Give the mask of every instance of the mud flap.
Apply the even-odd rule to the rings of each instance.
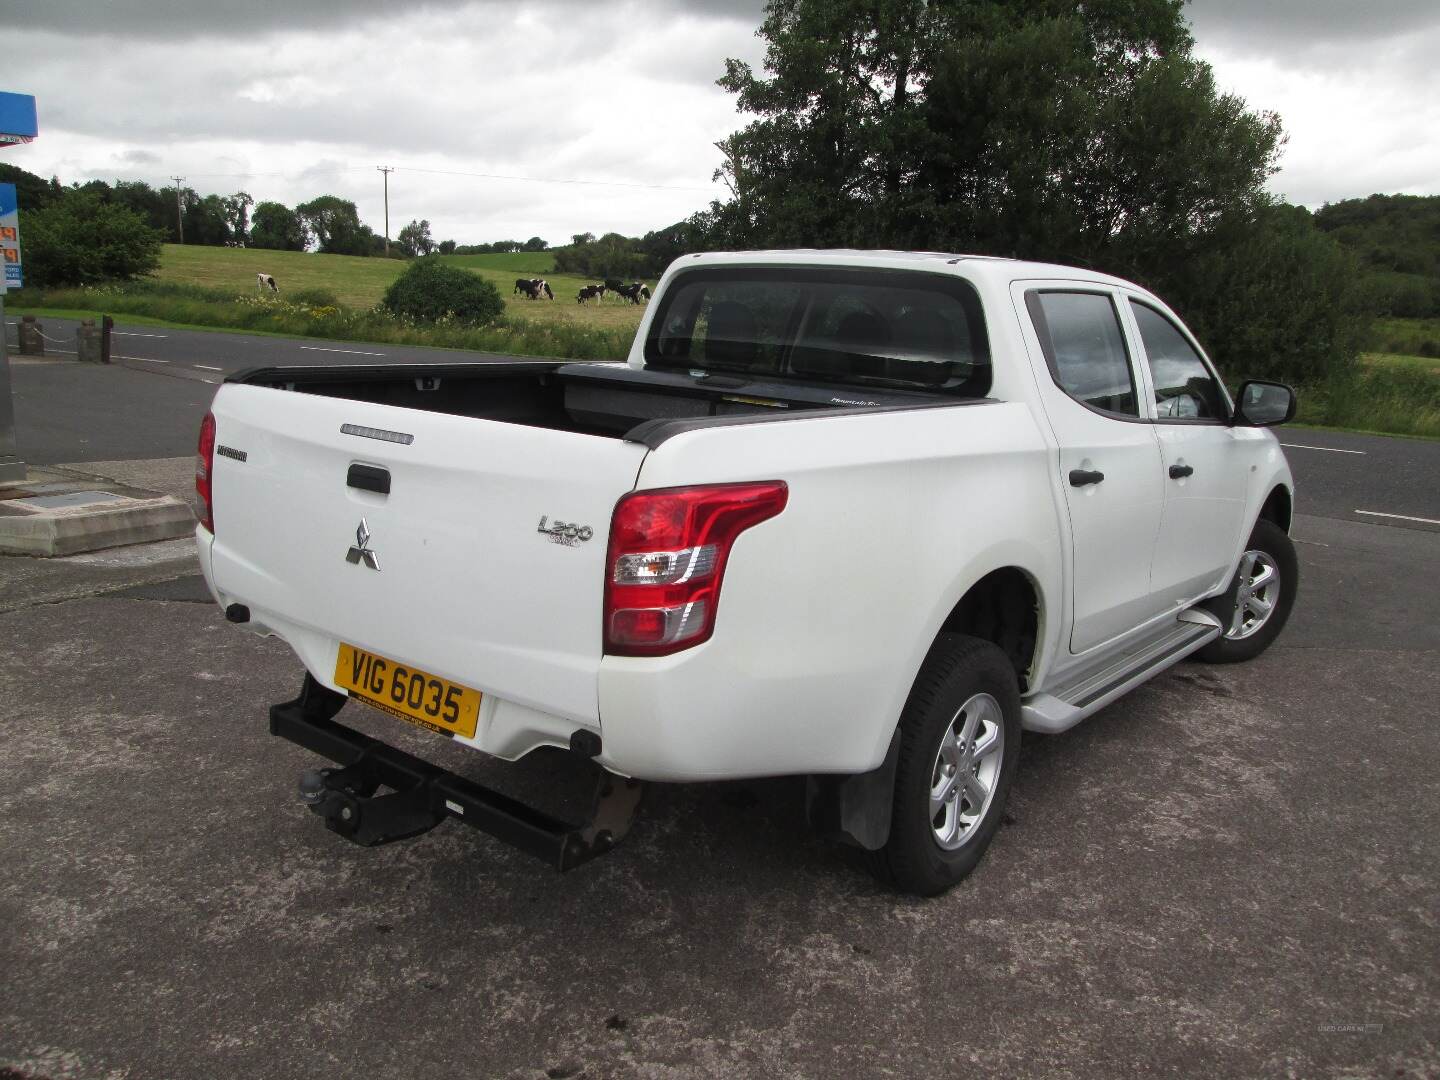
[[[895,794],[895,779],[900,743],[900,732],[897,726],[884,760],[879,767],[866,773],[846,775],[812,775],[807,778],[806,808],[808,823],[819,835],[873,851],[883,847],[889,838]]]

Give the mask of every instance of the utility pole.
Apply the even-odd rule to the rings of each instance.
[[[384,187],[384,221],[385,255],[389,255],[389,228],[388,205],[388,175],[394,171],[394,167],[382,166],[377,166],[377,170],[382,172]]]
[[[185,177],[170,177],[176,183],[177,215],[177,231],[180,245],[184,244],[183,231],[182,202],[182,187]]]

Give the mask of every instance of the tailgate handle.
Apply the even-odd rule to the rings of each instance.
[[[389,471],[382,467],[360,464],[351,464],[347,476],[347,485],[351,487],[374,492],[387,496],[391,489],[391,477]]]

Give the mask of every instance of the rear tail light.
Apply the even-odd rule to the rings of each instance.
[[[648,490],[632,493],[619,500],[611,522],[604,610],[605,651],[610,655],[655,656],[677,652],[707,640],[713,633],[722,580],[730,549],[741,532],[780,513],[786,506],[789,488],[781,481]]]
[[[214,528],[212,498],[213,493],[212,482],[216,440],[216,422],[212,413],[207,413],[201,426],[197,448],[195,477],[196,511],[200,524],[213,534]]]

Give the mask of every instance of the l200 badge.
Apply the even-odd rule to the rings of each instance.
[[[574,547],[580,543],[592,539],[595,531],[589,526],[557,521],[548,524],[548,515],[541,517],[537,528],[538,532],[546,536],[551,542],[565,546]]]

